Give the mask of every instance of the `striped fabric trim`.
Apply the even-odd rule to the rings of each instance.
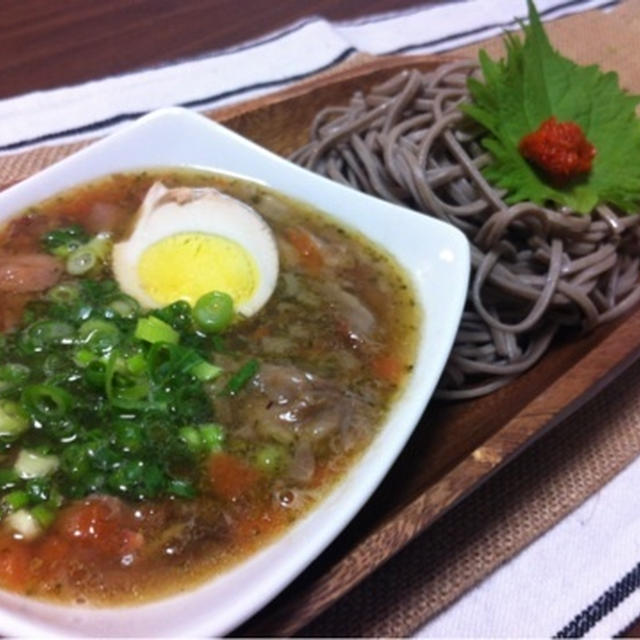
[[[230,90],[202,98],[173,105],[189,108],[212,108],[216,103],[229,98],[242,96],[243,94],[262,89],[282,87],[327,70],[345,60],[356,51],[352,46],[343,51],[334,59],[327,64],[310,70],[304,73],[294,75],[279,79],[260,82]],[[15,151],[31,146],[52,142],[71,137],[90,134],[96,134],[103,130],[125,122],[131,121],[143,116],[146,112],[140,111],[119,114],[110,118],[74,128],[53,132],[29,139],[17,141],[0,147],[0,152]]]
[[[613,612],[618,606],[640,587],[640,562],[634,568],[576,616],[553,637],[558,638],[578,638],[582,637],[595,627],[597,623]]]
[[[203,110],[232,102],[240,98],[250,98],[281,88],[335,66],[357,51],[381,54],[442,51],[490,36],[517,25],[517,20],[509,16],[526,12],[525,0],[510,3],[508,13],[502,0],[453,0],[449,2],[386,13],[331,25],[320,17],[306,18],[261,38],[203,56],[143,71],[103,79],[77,86],[34,93],[0,101],[0,117],[4,125],[0,135],[0,153],[10,153],[43,144],[56,144],[108,133],[123,124],[159,107],[177,105]],[[613,6],[621,0],[536,0],[541,14],[548,18],[588,9]],[[229,73],[230,66],[238,67],[239,60],[244,60],[240,74]],[[426,32],[437,36],[419,40]],[[193,77],[202,78],[202,82],[194,83]],[[290,71],[285,75],[281,73],[284,68]],[[314,44],[313,52],[306,44]]]
[[[458,45],[460,40],[469,36],[473,36],[478,40],[484,37],[488,37],[496,30],[508,30],[518,27],[519,23],[519,18],[512,18],[514,19],[502,22],[495,22],[439,38],[419,43],[414,43],[402,46],[385,52],[385,54],[392,55],[412,52],[424,49],[431,49],[435,47],[443,51],[454,47]],[[556,14],[569,8],[574,8],[578,6],[587,4],[586,0],[572,0],[560,3],[540,12],[542,18],[551,18],[556,17]],[[619,4],[621,0],[611,0],[604,4],[600,4],[597,8],[602,9],[610,8]]]

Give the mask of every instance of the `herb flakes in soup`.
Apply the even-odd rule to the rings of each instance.
[[[114,175],[63,193],[11,219],[0,236],[0,585],[13,591],[65,602],[113,604],[141,601],[186,589],[241,559],[273,538],[320,500],[370,442],[411,370],[420,315],[407,277],[386,253],[321,213],[254,183],[203,172],[158,170]]]

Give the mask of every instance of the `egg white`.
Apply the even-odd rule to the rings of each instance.
[[[258,282],[250,298],[236,304],[236,311],[245,316],[253,315],[267,302],[274,290],[278,274],[278,254],[276,242],[272,231],[264,219],[248,205],[213,188],[191,188],[183,187],[168,189],[160,182],[156,182],[148,191],[140,208],[134,230],[128,239],[114,245],[112,257],[112,269],[121,289],[147,308],[156,308],[166,304],[153,298],[143,286],[138,271],[138,267],[141,257],[148,248],[166,238],[182,233],[197,233],[221,236],[237,243],[255,260],[259,274]]]

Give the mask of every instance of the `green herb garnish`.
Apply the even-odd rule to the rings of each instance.
[[[180,302],[149,312],[119,290],[114,280],[83,278],[58,284],[39,299],[30,301],[21,326],[3,336],[3,363],[0,367],[0,452],[13,469],[0,468],[0,518],[26,509],[46,529],[60,506],[58,500],[81,498],[96,492],[137,500],[165,497],[194,498],[202,484],[201,466],[208,455],[225,449],[225,429],[215,421],[211,383],[225,372],[210,360],[216,341],[199,330],[199,317],[188,303]],[[239,391],[257,371],[257,360],[250,360],[226,383],[230,394]],[[43,242],[75,240],[79,235],[74,231],[48,234]],[[212,296],[207,293],[198,304],[202,307]]]
[[[484,50],[479,55],[485,83],[470,78],[469,87],[474,102],[462,106],[463,111],[491,132],[483,141],[484,146],[492,153],[494,160],[485,170],[485,176],[496,186],[507,190],[506,202],[513,203],[529,200],[542,205],[550,202],[567,206],[580,213],[589,213],[597,204],[610,203],[626,211],[636,211],[640,202],[640,123],[635,110],[640,101],[640,96],[630,95],[620,88],[617,74],[613,72],[603,73],[597,65],[581,66],[564,57],[551,46],[532,0],[528,0],[529,24],[524,26],[524,43],[517,36],[507,35],[505,41],[507,52],[506,60],[492,61]],[[519,153],[518,144],[524,136],[537,130],[542,123],[552,116],[563,122],[568,121],[578,124],[596,151],[591,172],[563,186],[553,185]]]

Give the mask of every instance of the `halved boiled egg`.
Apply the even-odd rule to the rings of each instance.
[[[154,308],[166,305],[178,300],[185,300],[192,305],[204,294],[213,291],[226,292],[232,297],[236,311],[246,316],[252,315],[266,303],[274,290],[278,273],[278,257],[276,241],[266,221],[248,205],[213,188],[191,188],[183,187],[168,189],[160,182],[156,182],[147,193],[141,206],[135,228],[128,239],[114,246],[112,264],[114,274],[122,290],[136,299],[145,307]]]

